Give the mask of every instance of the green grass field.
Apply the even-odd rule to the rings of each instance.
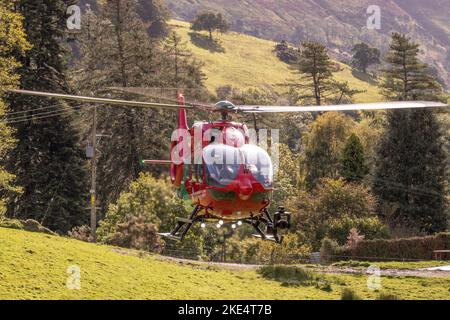
[[[231,85],[238,88],[248,88],[252,87],[269,88],[279,92],[283,88],[278,85],[298,77],[288,65],[280,61],[273,52],[275,42],[233,32],[225,34],[214,34],[217,44],[210,41],[206,33],[195,33],[189,29],[189,23],[173,20],[169,23],[183,39],[196,57],[205,63],[203,70],[207,77],[206,86],[213,94],[218,86]],[[340,81],[349,81],[350,87],[367,91],[355,97],[356,102],[368,102],[383,101],[374,82],[359,75],[354,76],[350,67],[341,63],[342,70],[336,74],[336,79]]]
[[[383,289],[378,292],[370,291],[367,287],[367,277],[363,275],[317,275],[319,280],[313,283],[294,284],[289,281],[263,277],[260,273],[250,270],[228,270],[197,264],[181,264],[162,260],[158,257],[140,254],[134,251],[119,250],[112,247],[85,243],[70,239],[10,229],[0,228],[0,299],[232,299],[242,299],[259,300],[282,299],[296,300],[303,299],[340,299],[341,293],[345,288],[352,288],[362,299],[376,299],[380,293],[394,294],[403,299],[448,299],[450,295],[450,279],[440,278],[382,278]],[[69,274],[66,272],[70,266],[78,266],[81,271],[81,290],[69,290],[66,285]]]

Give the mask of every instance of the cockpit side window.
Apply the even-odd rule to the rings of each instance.
[[[259,182],[266,188],[271,188],[273,185],[273,166],[270,157],[265,150],[256,146],[252,145],[244,145],[241,149],[243,156],[245,160],[245,165],[246,169],[250,171],[254,178]]]

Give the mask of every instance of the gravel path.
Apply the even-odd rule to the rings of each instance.
[[[262,266],[260,265],[251,265],[232,263],[206,262],[183,259],[164,256],[158,256],[157,259],[168,261],[203,269],[216,268],[236,271],[239,270],[255,270]],[[402,277],[427,277],[450,278],[450,271],[431,270],[423,269],[381,269],[380,272],[382,276]],[[331,274],[367,274],[367,269],[347,267],[323,266],[313,266],[315,265],[308,266],[302,265],[298,267],[306,268],[306,269],[322,273]]]

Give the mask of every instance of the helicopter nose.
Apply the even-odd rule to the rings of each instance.
[[[253,191],[253,188],[251,182],[248,178],[243,178],[240,183],[239,190],[239,195],[240,199],[244,200],[248,200],[250,197]]]

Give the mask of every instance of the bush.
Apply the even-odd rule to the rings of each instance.
[[[299,263],[301,260],[310,256],[311,250],[310,246],[300,243],[297,234],[288,234],[284,236],[283,244],[278,244],[267,241],[262,241],[259,239],[248,239],[244,240],[232,239],[229,241],[228,258],[229,258],[236,262],[255,264],[280,264]]]
[[[376,201],[368,188],[354,183],[347,183],[342,180],[322,179],[316,189],[311,192],[300,192],[297,197],[290,199],[287,206],[290,211],[294,212],[293,219],[293,228],[304,233],[315,251],[320,249],[322,239],[326,237],[336,240],[339,244],[344,245],[348,236],[350,229],[355,228],[367,238],[371,239],[384,236],[388,233],[381,222],[374,216],[375,212]]]
[[[34,220],[30,219],[26,220],[26,221],[14,219],[4,218],[0,220],[0,227],[8,228],[12,229],[23,230],[31,232],[46,233],[44,234],[56,235],[56,233],[55,233],[49,229],[43,226],[38,222]]]
[[[5,218],[1,219],[0,220],[0,227],[7,228],[11,229],[24,230],[24,227],[22,221],[16,219],[12,219]]]
[[[380,293],[377,298],[377,300],[402,300],[399,297],[393,294],[387,293]]]
[[[177,215],[181,217],[185,217],[189,214],[184,206],[184,202],[173,192],[172,187],[169,181],[155,178],[148,174],[141,174],[137,180],[131,183],[129,190],[121,194],[116,204],[111,204],[107,212],[105,219],[100,222],[98,233],[99,240],[103,241],[117,231],[117,225],[126,222],[129,217],[145,217],[147,222],[155,224],[163,232],[169,232],[175,225]]]
[[[322,245],[320,251],[322,263],[328,263],[336,259],[340,260],[345,256],[349,254],[345,247],[339,245],[335,240],[327,238],[322,239]]]
[[[353,290],[346,288],[342,291],[341,296],[341,300],[362,300]]]
[[[87,242],[92,242],[91,228],[88,226],[85,225],[81,226],[75,227],[70,231],[68,232],[68,236],[77,240]]]
[[[118,225],[117,230],[114,234],[106,239],[106,243],[122,247],[161,253],[164,246],[164,242],[159,237],[157,233],[157,228],[154,224],[146,222],[145,217],[130,217],[127,222]]]
[[[450,249],[450,233],[442,233],[434,236],[407,238],[403,239],[383,240],[362,240],[351,252],[353,258],[358,258],[366,260],[387,259],[394,259],[401,260],[406,259],[425,260],[429,260],[433,259],[433,251],[436,250]]]
[[[349,234],[351,229],[356,229],[360,235],[363,235],[365,240],[380,239],[385,239],[389,237],[389,233],[387,227],[376,217],[370,217],[352,218],[348,216],[345,216],[339,219],[331,219],[328,223],[328,229],[327,236],[332,239],[336,240],[340,245],[346,244],[347,240]]]
[[[309,270],[292,266],[276,265],[271,266],[267,266],[261,267],[258,271],[263,277],[274,280],[279,281],[285,284],[296,285],[315,285],[320,280],[318,276],[313,272]]]

